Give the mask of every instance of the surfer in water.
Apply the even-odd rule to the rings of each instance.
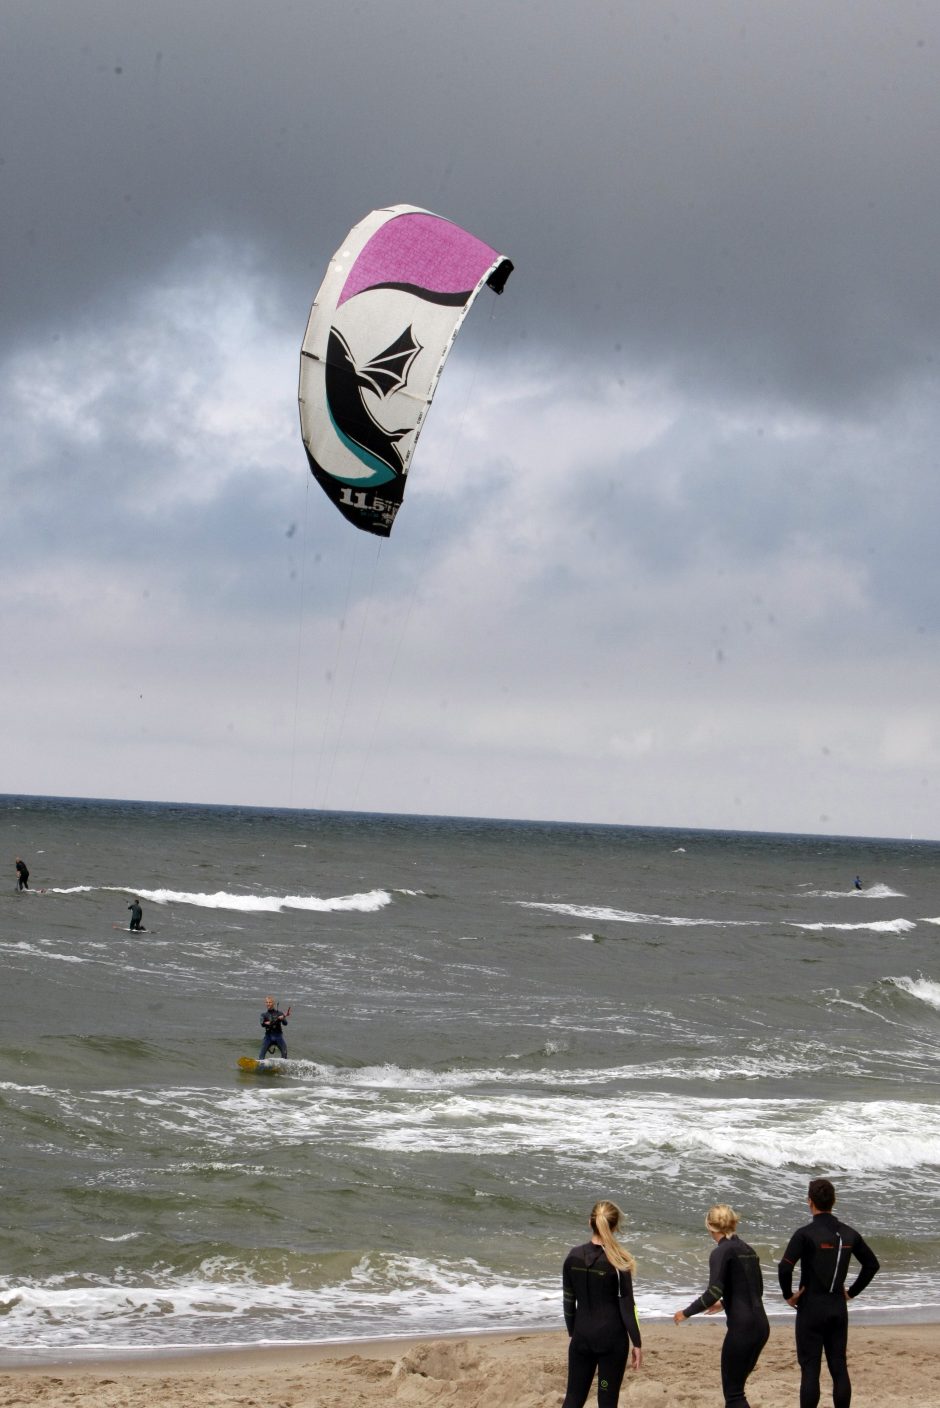
[[[29,890],[29,871],[24,861],[20,858],[16,857],[15,864],[15,868],[17,876],[17,891]]]
[[[283,1058],[287,1059],[287,1048],[286,1041],[282,1033],[282,1028],[287,1025],[290,1009],[285,1013],[280,1010],[274,997],[269,995],[265,1000],[265,1009],[261,1014],[260,1021],[265,1033],[262,1042],[258,1059],[263,1060],[270,1049],[275,1046],[280,1052]]]
[[[854,886],[855,890],[859,891],[863,888],[860,876],[856,875],[854,882]]]
[[[136,932],[142,930],[142,908],[140,904],[139,898],[135,897],[130,905],[126,906],[130,911],[129,931]]]

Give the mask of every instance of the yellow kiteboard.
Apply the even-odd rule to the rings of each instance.
[[[265,1058],[261,1060],[253,1058],[243,1057],[238,1059],[238,1065],[241,1070],[252,1073],[265,1073],[269,1074],[283,1072],[287,1067],[287,1061],[282,1058],[274,1059]]]

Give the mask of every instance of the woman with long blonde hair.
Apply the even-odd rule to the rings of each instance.
[[[722,1344],[721,1363],[722,1386],[726,1408],[748,1408],[745,1385],[769,1336],[769,1326],[762,1299],[763,1285],[758,1257],[751,1247],[737,1236],[738,1215],[726,1203],[710,1207],[704,1224],[716,1244],[710,1255],[708,1289],[686,1308],[675,1312],[674,1321],[679,1324],[702,1311],[714,1313],[724,1308],[728,1331]]]
[[[616,1408],[628,1358],[636,1371],[642,1364],[641,1336],[633,1291],[634,1258],[615,1236],[622,1214],[616,1204],[604,1199],[593,1206],[589,1220],[592,1235],[589,1242],[570,1249],[563,1266],[563,1309],[569,1336],[568,1379],[563,1408],[583,1408],[596,1371],[598,1408]]]

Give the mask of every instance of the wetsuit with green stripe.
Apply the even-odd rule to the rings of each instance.
[[[642,1343],[630,1272],[613,1267],[599,1244],[589,1242],[571,1250],[565,1260],[563,1270],[563,1309],[569,1336],[568,1381],[563,1408],[582,1408],[588,1396],[595,1373],[598,1377],[598,1408],[616,1408],[631,1343],[639,1348]]]
[[[814,1213],[813,1219],[794,1233],[778,1266],[779,1282],[785,1299],[791,1298],[794,1265],[800,1263],[800,1296],[796,1303],[796,1349],[801,1371],[800,1408],[815,1408],[819,1401],[821,1360],[824,1351],[832,1380],[834,1408],[850,1408],[851,1384],[847,1368],[848,1300],[854,1298],[867,1286],[879,1269],[878,1259],[859,1234],[829,1212]],[[851,1286],[845,1287],[850,1261],[853,1256],[860,1262],[860,1271]]]
[[[751,1247],[735,1234],[724,1238],[717,1243],[709,1258],[709,1288],[683,1311],[688,1318],[722,1302],[726,1317],[727,1331],[722,1347],[721,1362],[722,1385],[726,1408],[749,1408],[744,1387],[769,1336],[769,1326],[762,1299],[763,1283],[758,1257]]]

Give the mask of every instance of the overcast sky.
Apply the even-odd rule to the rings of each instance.
[[[0,410],[3,494],[0,553],[8,657],[0,688],[7,743],[0,792],[940,838],[940,487],[940,181],[940,8],[930,0],[609,0],[472,0],[270,0],[0,0]],[[405,502],[387,543],[355,531],[308,475],[296,410],[298,352],[310,305],[332,252],[369,209],[399,201],[427,207],[462,224],[516,263],[503,298],[481,293],[452,354],[412,464]]]

